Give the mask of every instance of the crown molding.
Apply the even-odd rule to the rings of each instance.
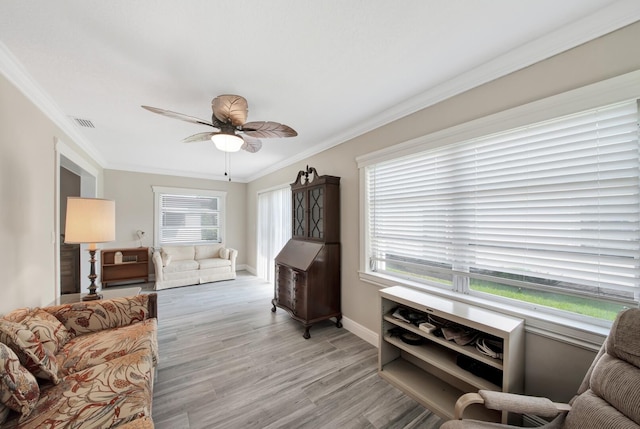
[[[153,174],[169,176],[175,176],[185,178],[201,179],[226,182],[239,183],[246,183],[249,181],[244,177],[236,177],[232,175],[230,181],[228,176],[199,173],[195,173],[192,171],[149,168],[143,166],[130,164],[111,164],[103,168],[110,170],[116,170],[130,172],[149,174]]]
[[[456,76],[378,114],[343,133],[333,136],[323,143],[314,146],[308,150],[279,163],[273,165],[248,178],[250,182],[331,148],[399,119],[481,85],[522,69],[634,23],[640,20],[640,9],[636,0],[619,0],[608,6],[571,24],[532,41],[460,75]]]
[[[57,104],[38,84],[30,75],[14,55],[10,51],[5,44],[0,41],[0,72],[15,86],[38,108],[77,145],[83,150],[97,163],[104,168],[105,161],[102,155],[97,151],[96,147],[79,132]],[[63,136],[56,136],[62,139]]]
[[[474,138],[483,137],[571,114],[612,104],[640,98],[640,69],[628,73],[518,106],[425,135],[358,156],[355,160],[359,169],[376,163],[411,155],[445,145],[467,141]]]

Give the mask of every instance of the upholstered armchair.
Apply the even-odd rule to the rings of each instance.
[[[537,415],[552,420],[540,428],[550,429],[638,429],[640,422],[640,309],[628,309],[618,315],[608,336],[586,375],[576,395],[569,404],[559,404],[546,399],[499,392],[483,391],[465,394],[458,399],[455,410],[456,419],[442,424],[441,429],[482,429],[513,428],[513,426],[462,419],[465,408],[472,404],[482,404],[489,409],[504,410],[516,413]]]

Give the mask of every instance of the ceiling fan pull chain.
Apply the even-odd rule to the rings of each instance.
[[[225,175],[226,177],[227,175],[229,183],[231,181],[230,162],[230,156],[229,152],[225,152]]]

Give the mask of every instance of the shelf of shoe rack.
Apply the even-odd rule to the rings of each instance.
[[[398,286],[380,290],[381,302],[381,332],[379,344],[379,375],[386,380],[444,419],[453,419],[455,402],[464,393],[477,391],[482,389],[515,393],[522,393],[524,376],[524,324],[523,320],[478,307],[447,299],[414,289]],[[399,307],[424,315],[430,315],[476,331],[480,334],[501,340],[503,344],[503,359],[493,358],[478,351],[474,345],[461,345],[420,329],[416,326],[393,316],[394,311]],[[514,416],[487,409],[474,404],[465,411],[465,418],[506,423],[513,422]],[[486,366],[501,375],[501,386],[457,365],[459,355],[471,358],[471,362]],[[408,344],[388,331],[398,327],[421,337],[422,343],[418,345]]]

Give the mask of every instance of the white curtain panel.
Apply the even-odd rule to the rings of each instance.
[[[291,237],[291,191],[289,186],[277,189],[258,193],[257,260],[257,275],[262,278],[270,282],[274,282],[274,260],[277,255]]]

